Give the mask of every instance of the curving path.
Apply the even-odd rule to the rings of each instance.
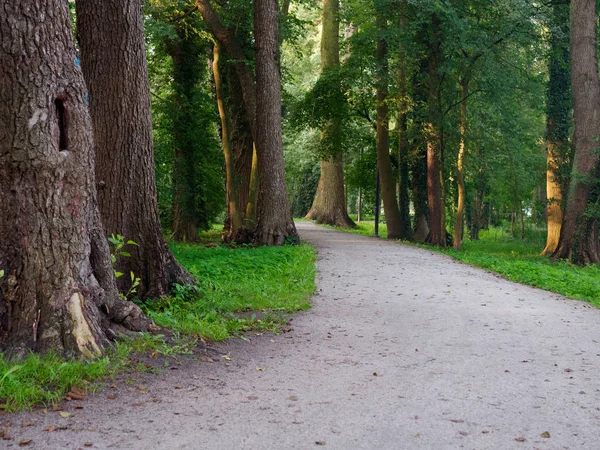
[[[313,309],[294,318],[291,331],[278,336],[251,336],[250,343],[238,340],[218,345],[199,362],[187,362],[161,376],[135,382],[91,396],[73,416],[64,419],[54,412],[0,417],[0,422],[11,419],[14,441],[0,441],[0,447],[17,448],[20,439],[32,439],[29,449],[83,448],[86,442],[95,448],[134,449],[460,449],[600,449],[600,310],[547,292],[512,283],[427,250],[324,229],[308,223],[297,224],[302,237],[316,246],[319,252],[318,290]],[[41,431],[47,426],[65,426],[65,430]],[[119,394],[113,401],[106,397],[113,391]],[[20,427],[23,421],[32,422],[32,426]]]

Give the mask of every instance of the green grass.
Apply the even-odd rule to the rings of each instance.
[[[170,297],[149,302],[144,307],[146,312],[159,326],[168,327],[183,334],[196,336],[211,340],[221,340],[251,328],[273,331],[286,319],[281,313],[309,309],[309,299],[315,288],[315,253],[313,248],[305,245],[277,247],[250,247],[230,248],[222,246],[209,248],[197,245],[173,244],[172,249],[177,258],[199,281],[198,288],[180,288]],[[259,310],[261,314],[240,317],[239,313]]]
[[[465,241],[460,251],[449,249],[445,253],[461,261],[496,272],[510,280],[537,287],[569,297],[586,301],[600,308],[600,268],[596,266],[579,267],[564,261],[553,261],[539,254],[545,245],[542,239],[530,239],[522,240],[513,238],[497,229],[493,229],[489,231],[481,231],[480,241]]]
[[[309,299],[315,288],[315,250],[308,246],[262,247],[257,248],[243,247],[236,248],[173,244],[172,248],[177,258],[199,281],[198,287],[177,287],[171,297],[149,301],[143,307],[159,326],[175,330],[174,336],[166,339],[161,335],[142,333],[135,337],[123,337],[102,357],[92,361],[76,360],[67,361],[55,354],[40,355],[30,354],[25,358],[14,361],[0,352],[0,410],[13,411],[58,403],[64,399],[67,392],[74,386],[86,391],[95,390],[105,381],[123,372],[154,372],[159,369],[140,361],[139,355],[173,357],[190,352],[197,339],[219,340],[241,334],[244,330],[279,331],[289,312],[310,308]],[[214,244],[220,237],[220,227],[201,234],[202,241]]]

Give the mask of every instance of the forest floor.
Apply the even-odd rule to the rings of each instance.
[[[59,411],[33,412],[0,416],[0,426],[9,424],[12,440],[0,441],[0,447],[50,449],[104,448],[119,449],[308,449],[312,448],[353,449],[393,448],[398,449],[569,449],[600,448],[600,309],[541,290],[513,283],[430,250],[325,229],[307,222],[297,224],[302,237],[316,246],[319,253],[317,287],[312,310],[297,314],[286,333],[276,335],[249,333],[246,340],[236,339],[199,348],[195,357],[182,357],[159,375],[142,374],[135,379],[124,379],[80,402],[70,402]]]

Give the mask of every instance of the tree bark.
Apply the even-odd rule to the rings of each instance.
[[[321,133],[321,145],[324,149],[323,153],[327,156],[320,161],[321,174],[312,207],[305,217],[323,223],[351,229],[357,225],[348,216],[344,192],[344,180],[341,138],[341,118],[334,113],[333,117],[324,124]],[[321,66],[323,76],[339,71],[340,66],[339,43],[339,0],[323,0],[322,7]],[[339,90],[340,86],[331,85],[331,89]],[[331,105],[333,112],[338,105]],[[331,79],[340,79],[335,77]]]
[[[459,82],[460,84],[462,100],[460,112],[460,141],[457,162],[457,186],[458,194],[457,207],[455,221],[453,246],[455,250],[459,250],[461,246],[463,237],[464,212],[466,191],[465,190],[464,169],[466,146],[467,107],[467,101],[469,89],[469,80],[468,76],[463,76]]]
[[[256,51],[256,147],[261,191],[258,209],[258,221],[254,238],[256,243],[267,245],[282,245],[288,242],[297,242],[299,238],[291,214],[291,210],[285,180],[281,115],[281,83],[279,63],[279,14],[277,2],[273,0],[254,0],[254,31]]]
[[[96,151],[96,177],[99,188],[99,204],[106,235],[121,234],[139,245],[130,249],[131,257],[120,259],[117,270],[127,274],[132,272],[142,280],[137,294],[140,298],[157,297],[167,294],[175,283],[192,283],[192,279],[175,260],[166,243],[160,227],[155,180],[149,85],[141,5],[138,0],[112,0],[100,3],[90,0],[76,0],[78,34],[82,58],[82,67],[88,88]],[[129,277],[124,276],[119,288],[126,291]]]
[[[442,119],[440,99],[441,80],[439,73],[439,67],[441,52],[440,20],[433,13],[431,24],[431,35],[429,43],[429,63],[428,121],[426,132],[427,138],[427,184],[429,215],[429,234],[425,242],[444,248],[446,244],[446,230],[443,222],[444,214],[442,179],[442,154],[440,128]]]
[[[387,104],[388,91],[387,87],[389,75],[387,57],[387,43],[384,36],[386,27],[386,23],[382,11],[378,10],[376,19],[379,35],[377,43],[377,80],[376,95],[377,99],[376,112],[376,141],[377,163],[379,170],[382,197],[387,227],[387,239],[399,239],[403,237],[402,222],[396,196],[396,184],[393,176],[391,160],[389,152],[389,108]]]
[[[213,49],[213,75],[219,115],[221,120],[221,127],[222,145],[224,154],[226,174],[226,191],[228,214],[230,222],[230,226],[227,241],[235,240],[235,237],[241,229],[243,224],[238,198],[239,198],[235,181],[235,166],[231,146],[229,126],[224,104],[224,97],[221,80],[220,69],[220,55],[219,44],[215,43]]]
[[[600,243],[598,239],[597,224],[598,220],[594,217],[586,217],[586,212],[590,198],[590,192],[596,181],[598,165],[598,152],[600,133],[600,83],[598,73],[597,44],[597,5],[595,0],[572,0],[571,5],[570,41],[571,49],[571,78],[574,118],[574,147],[575,151],[573,168],[564,219],[559,244],[552,256],[556,258],[566,258],[577,264],[600,263]]]
[[[571,125],[570,112],[572,108],[569,63],[569,40],[563,37],[568,36],[569,4],[554,4],[550,29],[550,51],[549,74],[547,105],[547,147],[546,202],[547,238],[546,245],[542,252],[543,255],[551,255],[558,246],[563,217],[563,205],[564,191],[566,187],[565,178],[565,173],[568,167],[570,148],[569,142]]]
[[[11,239],[0,239],[0,269],[6,272],[0,282],[0,350],[21,356],[28,348],[39,351],[54,350],[69,356],[82,355],[90,358],[101,354],[109,338],[115,337],[108,320],[133,322],[142,329],[150,324],[133,303],[126,312],[117,292],[108,246],[99,217],[96,195],[92,128],[87,106],[87,95],[73,40],[67,4],[58,0],[17,0],[4,3],[0,21],[0,187],[2,191],[0,198],[0,235]]]
[[[405,49],[400,49],[398,83],[399,92],[398,111],[398,129],[399,139],[398,143],[399,177],[398,198],[401,221],[401,239],[408,240],[413,240],[410,219],[410,203],[409,190],[410,186],[408,161],[409,157],[408,124],[408,106],[407,104],[408,94],[406,70],[407,61]],[[405,26],[404,21],[401,25]]]

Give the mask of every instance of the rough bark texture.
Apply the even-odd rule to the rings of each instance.
[[[341,121],[340,117],[335,117],[324,123],[321,135],[322,146],[326,149],[327,157],[320,162],[321,173],[313,204],[306,218],[322,223],[348,228],[352,228],[356,226],[348,215],[346,206],[345,197],[342,150],[341,145]],[[322,73],[325,74],[329,71],[338,71],[340,66],[339,49],[339,5],[338,0],[323,0],[322,15],[321,60]],[[338,88],[331,85],[331,89]]]
[[[574,118],[574,147],[575,151],[572,176],[559,244],[553,256],[557,258],[567,258],[573,262],[579,264],[600,262],[600,244],[597,231],[597,219],[585,217],[591,189],[596,181],[600,132],[600,83],[598,73],[597,44],[597,6],[595,0],[572,0],[571,5],[571,78]]]
[[[429,234],[426,240],[430,244],[442,247],[446,247],[446,237],[445,224],[443,223],[444,213],[442,178],[442,154],[440,128],[442,117],[441,113],[440,96],[441,82],[439,72],[439,67],[441,52],[440,22],[436,15],[432,15],[432,29],[429,44],[429,68],[428,123],[426,131],[427,137],[427,184],[429,215]]]
[[[138,293],[141,298],[166,295],[175,283],[190,283],[192,279],[175,260],[163,237],[159,219],[155,181],[150,99],[141,5],[138,0],[111,0],[100,3],[90,0],[76,0],[77,21],[83,71],[88,88],[96,151],[96,174],[100,211],[105,231],[108,236],[118,233],[140,245],[129,249],[132,256],[118,261],[118,270],[127,274],[132,272],[142,280]],[[129,277],[124,276],[120,289],[126,289]]]
[[[134,304],[127,312],[118,297],[107,244],[100,221],[96,199],[92,129],[87,106],[87,96],[73,41],[66,2],[55,0],[16,0],[4,3],[0,21],[0,186],[2,190],[0,197],[0,269],[6,272],[0,282],[0,349],[20,356],[28,348],[40,351],[52,349],[68,355],[97,356],[113,333],[109,328],[108,311],[115,321],[131,320],[141,312]],[[149,325],[149,320],[137,325]]]
[[[387,104],[388,91],[387,87],[389,79],[387,56],[387,44],[384,36],[386,24],[382,11],[378,11],[376,21],[380,35],[377,42],[377,82],[376,95],[377,99],[376,112],[376,141],[377,163],[380,179],[382,196],[386,222],[388,239],[399,239],[403,237],[402,222],[396,196],[396,183],[393,174],[391,160],[389,152],[389,108]]]
[[[551,47],[550,52],[549,75],[547,106],[547,156],[546,195],[547,238],[546,245],[541,254],[551,255],[558,246],[563,217],[563,191],[565,187],[564,174],[568,166],[570,147],[569,141],[571,124],[570,113],[572,107],[569,65],[569,41],[568,37],[569,9],[569,4],[554,4],[550,29],[551,36],[550,41]]]
[[[277,2],[273,0],[254,0],[254,24],[256,55],[256,148],[260,178],[260,201],[258,207],[258,220],[255,232],[255,242],[259,244],[272,245],[282,245],[288,242],[297,242],[299,238],[291,214],[291,210],[285,181],[281,115],[281,84],[279,63],[279,39],[278,30],[279,14]]]

